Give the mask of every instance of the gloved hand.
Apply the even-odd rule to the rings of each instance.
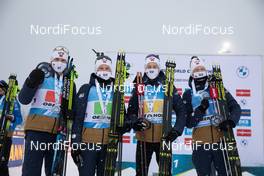
[[[165,138],[166,141],[168,141],[172,142],[176,140],[179,135],[179,134],[175,128],[172,128],[168,134]]]
[[[132,124],[132,128],[136,131],[143,131],[150,128],[151,122],[150,123],[147,119],[143,118],[137,118],[135,122]]]
[[[201,102],[201,103],[199,107],[197,107],[201,112],[201,113],[205,114],[205,113],[209,106],[209,103],[208,99],[203,99]]]
[[[82,167],[83,165],[83,159],[81,153],[81,149],[76,149],[78,150],[71,150],[71,155],[75,164],[79,167]]]
[[[26,85],[31,88],[35,88],[41,84],[43,83],[45,77],[45,73],[42,70],[38,69],[34,69],[29,75],[27,79],[26,80]]]
[[[209,106],[209,102],[208,99],[204,99],[200,102],[202,103],[194,110],[194,113],[192,117],[189,122],[188,122],[191,127],[195,127],[203,118],[204,115],[206,111]]]
[[[227,131],[229,127],[230,128],[234,128],[236,126],[234,122],[231,120],[225,120],[219,124],[219,128],[223,131]]]
[[[6,117],[6,119],[11,121],[12,122],[16,121],[15,120],[15,119],[14,115],[8,115],[8,114],[4,117]]]

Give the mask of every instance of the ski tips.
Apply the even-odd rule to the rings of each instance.
[[[124,49],[119,49],[118,51],[118,55],[123,56],[125,55],[125,53]]]
[[[167,60],[165,65],[167,66],[165,67],[170,67],[175,68],[176,67],[176,63],[173,59],[169,59]]]
[[[119,50],[117,54],[117,59],[125,59],[125,55],[126,55],[125,51],[123,49],[119,49]]]
[[[16,73],[10,73],[9,79],[16,79],[17,75]]]
[[[220,68],[220,64],[218,63],[213,63],[212,66],[212,68]]]

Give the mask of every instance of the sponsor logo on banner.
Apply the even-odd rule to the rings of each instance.
[[[238,125],[238,126],[243,127],[251,127],[251,120],[249,119],[240,119]]]
[[[241,107],[242,106],[246,106],[247,104],[247,100],[245,99],[241,99],[240,102]]]
[[[237,129],[237,136],[250,137],[252,136],[252,133],[251,129]]]
[[[250,117],[251,115],[251,110],[249,109],[241,109],[241,116],[243,116]]]
[[[12,142],[11,150],[10,151],[10,157],[8,165],[10,167],[16,167],[22,165],[23,156],[24,150],[24,131],[20,130],[16,130],[13,135]]]
[[[249,89],[236,89],[236,96],[241,97],[250,97],[251,95],[251,90]]]
[[[238,77],[243,78],[247,78],[249,74],[249,69],[245,66],[241,66],[239,67],[238,67],[236,72]]]
[[[190,69],[175,69],[175,73],[182,73],[182,74],[186,73],[190,74]]]
[[[248,145],[248,140],[244,139],[241,139],[240,141],[240,145],[243,147],[247,147]]]
[[[189,80],[190,79],[185,79],[175,78],[175,82],[177,83],[178,82],[188,82]]]
[[[184,144],[187,145],[191,145],[192,143],[192,138],[185,138],[184,140]]]

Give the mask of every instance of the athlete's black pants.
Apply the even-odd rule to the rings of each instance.
[[[83,161],[83,165],[82,167],[78,167],[79,172],[79,176],[94,176],[96,172],[96,175],[98,176],[102,176],[104,175],[105,165],[105,161],[106,157],[107,145],[100,145],[100,149],[96,150],[98,148],[96,147],[91,147],[90,149],[82,150],[81,157],[82,155]],[[92,144],[90,145],[94,145],[96,144]],[[96,145],[99,146],[99,144]],[[91,149],[92,148],[94,149]]]
[[[214,167],[216,170],[219,176],[226,176],[225,166],[222,151],[221,149],[216,150],[211,148],[208,151],[208,145],[207,147],[204,145],[202,145],[198,147],[194,147],[197,149],[193,150],[192,159],[198,176],[209,176],[211,173],[211,165],[213,162]]]
[[[12,138],[10,137],[8,137],[6,141],[6,147],[4,148],[3,155],[5,159],[6,157],[5,161],[1,162],[0,167],[0,176],[9,176],[8,164],[9,160],[11,147],[12,143]]]
[[[139,141],[137,142],[136,157],[136,176],[146,176],[148,175],[148,171],[152,156],[152,155],[155,151],[156,159],[157,163],[159,163],[160,155],[159,157],[160,151],[160,143],[151,143],[145,142],[145,147],[143,146],[144,142]],[[171,161],[168,165],[171,171]],[[145,163],[144,161],[145,159]]]

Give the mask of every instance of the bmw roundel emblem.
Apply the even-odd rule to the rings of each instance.
[[[243,78],[247,78],[249,74],[249,69],[245,66],[242,66],[238,67],[236,72],[237,72],[238,77]]]

